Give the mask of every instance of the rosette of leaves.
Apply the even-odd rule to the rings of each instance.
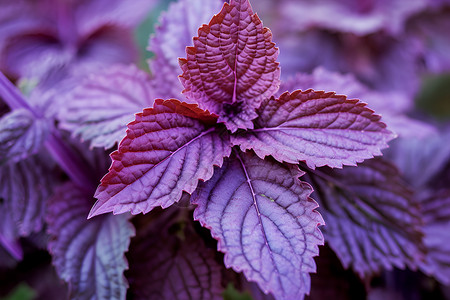
[[[323,238],[318,226],[324,223],[320,214],[315,211],[317,204],[310,196],[312,189],[309,184],[299,179],[304,173],[296,165],[302,161],[310,168],[323,166],[336,167],[352,165],[379,154],[393,136],[377,115],[362,102],[329,92],[311,90],[286,92],[275,98],[280,82],[280,69],[277,62],[278,50],[273,42],[271,33],[253,12],[248,0],[231,0],[207,24],[200,27],[191,47],[186,48],[187,58],[179,60],[183,73],[180,77],[188,103],[173,99],[156,99],[152,107],[144,109],[128,126],[127,134],[111,157],[113,161],[108,174],[104,176],[95,194],[97,200],[88,217],[110,212],[117,214],[129,212],[133,214],[146,213],[159,206],[166,208],[179,201],[184,191],[192,195],[191,203],[196,205],[193,217],[211,231],[213,237],[218,240],[218,250],[225,253],[225,266],[243,273],[249,281],[256,282],[265,293],[272,293],[276,299],[302,299],[310,290],[310,273],[315,271],[314,256],[318,254],[317,246],[323,244]]]

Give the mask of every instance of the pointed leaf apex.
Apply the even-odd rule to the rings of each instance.
[[[239,129],[246,129],[254,127],[252,122],[257,116],[255,111],[265,99],[273,95],[278,89],[280,81],[280,68],[276,60],[278,56],[278,50],[272,40],[272,34],[268,28],[264,28],[260,19],[253,12],[249,2],[245,1],[233,1],[229,4],[225,3],[221,11],[212,18],[208,25],[201,26],[198,31],[198,36],[193,38],[194,46],[186,48],[187,59],[180,64],[183,71],[180,80],[185,88],[183,93],[189,100],[198,102],[200,108],[209,110],[219,116],[219,121],[225,124],[227,128],[233,132]]]

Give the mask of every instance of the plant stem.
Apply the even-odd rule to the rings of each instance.
[[[95,189],[95,179],[84,161],[69,147],[65,144],[57,130],[53,128],[53,129],[46,141],[45,146],[52,156],[53,158],[66,173],[74,183],[84,190],[91,192]],[[4,75],[0,70],[0,96],[11,109],[27,109],[37,118],[42,118],[41,113],[36,111],[29,105],[20,92]]]

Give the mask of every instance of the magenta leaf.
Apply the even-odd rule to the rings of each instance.
[[[420,263],[420,269],[425,273],[436,277],[441,282],[446,285],[450,284],[450,205],[450,190],[442,190],[431,196],[426,197],[421,201],[422,211],[424,218],[424,243],[427,249],[427,254],[425,260]]]
[[[418,202],[412,197],[412,193],[403,183],[395,166],[380,159],[367,160],[357,167],[348,167],[341,170],[333,170],[325,168],[312,171],[305,179],[313,185],[318,202],[326,224],[323,230],[327,242],[335,252],[345,267],[351,266],[360,276],[368,276],[383,269],[390,269],[394,266],[400,268],[407,266],[414,269],[419,261],[424,257],[424,248],[422,240],[421,220]]]
[[[165,208],[178,201],[184,191],[191,193],[196,189],[199,180],[208,180],[212,175],[214,165],[221,166],[224,157],[229,156],[231,149],[227,132],[219,127],[210,127],[216,123],[217,117],[199,109],[197,105],[183,103],[173,99],[164,101],[157,98],[153,108],[149,108],[136,115],[136,120],[128,125],[127,135],[120,144],[118,150],[111,154],[113,162],[108,174],[103,178],[95,196],[98,200],[92,209],[89,217],[108,212],[121,213],[129,211],[133,214],[146,213],[158,206]]]
[[[185,88],[183,92],[188,99],[198,102],[200,108],[208,110],[220,116],[218,122],[224,122],[229,130],[234,132],[239,128],[253,128],[252,120],[257,117],[255,110],[260,106],[261,102],[276,92],[279,86],[280,69],[277,62],[278,50],[272,40],[272,35],[269,29],[264,27],[256,14],[254,14],[248,0],[231,0],[230,4],[225,3],[221,11],[211,19],[210,23],[201,27],[198,32],[199,36],[194,38],[194,46],[186,48],[187,59],[180,59],[180,63],[183,73],[180,78]]]
[[[212,236],[218,240],[218,250],[225,253],[225,265],[239,272],[243,272],[248,280],[257,282],[265,293],[272,292],[276,299],[301,299],[310,291],[310,278],[308,273],[315,271],[315,264],[313,259],[318,253],[317,245],[323,244],[322,234],[317,226],[323,223],[322,217],[314,209],[318,206],[309,196],[312,191],[310,185],[297,179],[303,174],[295,166],[284,166],[270,159],[262,160],[251,152],[237,154],[227,160],[223,167],[215,170],[213,178],[201,185],[197,193],[192,196],[192,203],[198,205],[193,216],[205,227],[211,229]]]
[[[340,167],[347,165],[353,165],[375,155],[381,155],[380,149],[387,147],[387,142],[394,136],[380,120],[380,116],[376,115],[363,103],[357,100],[348,100],[345,96],[311,90],[304,91],[298,90],[291,93],[287,92],[283,94],[276,100],[272,98],[264,102],[258,111],[260,116],[255,122],[255,129],[232,136],[232,143],[240,146],[242,150],[253,149],[260,158],[271,155],[279,161],[284,161],[290,163],[297,163],[304,160],[310,169],[321,166]]]
[[[150,40],[148,50],[152,51],[156,57],[148,62],[153,75],[152,81],[158,98],[166,99],[183,97],[183,100],[190,101],[181,94],[183,87],[178,77],[180,73],[180,68],[178,62],[178,58],[186,55],[186,47],[192,45],[192,37],[196,35],[199,27],[210,20],[211,16],[218,12],[223,4],[223,0],[210,0],[206,1],[200,0],[181,0],[176,2],[172,2],[169,9],[166,13],[161,14],[159,25],[155,28],[155,34]]]
[[[41,231],[44,221],[45,209],[47,205],[47,201],[52,192],[55,181],[52,176],[51,170],[44,165],[42,158],[34,157],[30,157],[15,164],[5,164],[0,167],[0,197],[4,202],[0,204],[1,210],[0,215],[7,214],[13,231],[19,236],[27,236],[33,232]]]
[[[17,109],[5,115],[0,120],[0,164],[7,162],[17,162],[37,153],[42,147],[50,131],[50,124],[44,119],[37,118],[27,109]]]
[[[127,66],[123,65],[114,65],[96,73],[92,74],[81,81],[78,86],[65,97],[65,108],[59,113],[60,125],[61,127],[70,131],[76,136],[80,136],[83,141],[90,141],[91,147],[100,147],[111,148],[115,143],[120,141],[126,134],[126,125],[134,119],[134,114],[142,110],[143,107],[147,107],[153,105],[154,99],[154,92],[150,85],[148,75],[144,72],[131,65]]]
[[[130,284],[129,297],[133,299],[151,300],[170,299],[187,299],[222,300],[221,272],[223,267],[215,261],[214,250],[206,247],[204,242],[193,229],[188,220],[181,220],[179,211],[167,209],[155,219],[152,214],[137,218],[138,222],[137,235],[132,241],[129,254],[130,270],[126,274]],[[145,224],[139,227],[139,223]]]
[[[91,205],[91,197],[85,194],[71,182],[59,188],[50,202],[47,215],[48,231],[51,238],[48,245],[49,250],[53,258],[53,262],[60,277],[70,284],[70,299],[125,299],[127,284],[123,273],[127,266],[124,254],[128,249],[130,239],[134,234],[134,228],[128,221],[127,216],[104,216],[91,220],[85,220]]]
[[[282,83],[277,94],[281,96],[282,92],[298,89],[304,90],[309,89],[318,90],[337,91],[341,94],[345,95],[350,99],[362,99],[372,109],[383,116],[383,122],[387,124],[387,127],[401,137],[417,137],[419,134],[424,136],[433,131],[432,127],[426,123],[406,117],[406,113],[411,109],[412,101],[408,96],[401,92],[387,91],[382,92],[370,89],[361,83],[351,74],[343,74],[329,71],[319,66],[310,74],[299,73],[294,77]]]

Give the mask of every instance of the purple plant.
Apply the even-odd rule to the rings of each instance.
[[[349,100],[344,96],[313,90],[286,92],[275,98],[280,82],[280,70],[276,61],[278,51],[271,39],[271,32],[263,26],[247,0],[226,3],[208,24],[201,27],[192,47],[187,48],[187,59],[179,59],[183,73],[180,77],[185,88],[183,93],[193,104],[189,104],[173,99],[167,100],[157,99],[153,106],[136,115],[136,119],[128,125],[127,134],[111,157],[113,162],[109,172],[103,179],[95,195],[98,200],[88,217],[110,212],[117,214],[129,211],[133,214],[146,213],[159,206],[166,208],[179,201],[184,191],[192,195],[191,202],[196,205],[194,216],[218,241],[218,249],[225,253],[225,265],[245,274],[248,280],[257,282],[264,291],[273,293],[277,299],[301,298],[311,289],[308,273],[316,270],[312,257],[318,254],[317,245],[323,244],[323,238],[317,227],[324,222],[315,209],[317,205],[310,197],[312,187],[298,178],[305,173],[295,165],[303,161],[310,168],[325,166],[336,167],[356,164],[381,153],[380,149],[394,136],[373,112],[358,100]]]
[[[235,299],[242,290],[244,299],[282,299],[302,299],[311,292],[309,299],[377,297],[379,280],[389,280],[382,292],[400,292],[408,299],[425,289],[434,296],[443,288],[415,269],[448,284],[450,250],[448,246],[450,157],[448,127],[437,125],[415,108],[411,100],[422,72],[445,72],[448,68],[445,1],[415,0],[405,7],[401,1],[320,2],[260,0],[253,6],[271,26],[281,54],[248,0],[181,0],[171,3],[167,12],[162,14],[147,47],[155,56],[149,60],[150,74],[129,63],[135,48],[128,34],[155,1],[139,0],[71,0],[0,1],[0,69],[21,88],[22,93],[0,72],[0,273],[0,299],[22,280],[31,285],[42,299],[149,299]],[[415,282],[402,283],[399,274],[413,275]],[[113,161],[108,173],[110,150],[118,143],[118,149],[110,155]],[[296,11],[308,7],[300,21]],[[333,23],[322,11],[333,11]]]

